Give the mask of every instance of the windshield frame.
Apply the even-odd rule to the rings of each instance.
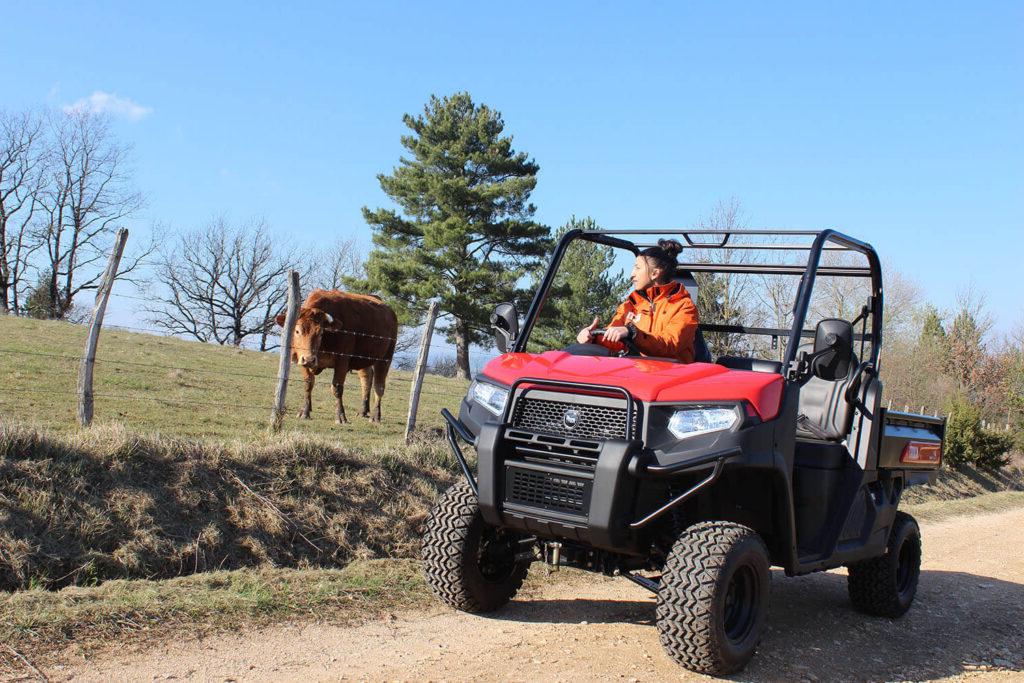
[[[872,330],[856,335],[856,339],[871,343],[871,363],[877,367],[882,340],[883,295],[881,265],[877,254],[870,244],[832,229],[816,231],[808,230],[621,229],[599,230],[586,230],[575,229],[567,232],[557,244],[548,267],[527,312],[523,327],[512,348],[513,352],[524,352],[540,312],[546,302],[564,255],[573,241],[583,240],[628,251],[637,256],[646,245],[633,243],[628,237],[634,235],[656,235],[682,237],[685,242],[683,254],[689,249],[732,249],[784,251],[808,251],[806,264],[679,263],[679,274],[708,273],[732,273],[800,276],[800,281],[792,308],[793,323],[790,329],[758,328],[733,325],[701,324],[703,331],[770,336],[788,336],[788,342],[781,372],[786,375],[797,359],[797,351],[802,339],[814,337],[816,331],[804,329],[816,278],[822,276],[871,278],[871,290],[868,303]],[[822,254],[826,251],[848,251],[862,254],[868,261],[867,267],[821,265]],[[800,244],[728,244],[734,236],[759,236],[769,238],[801,236],[813,237],[813,242]]]

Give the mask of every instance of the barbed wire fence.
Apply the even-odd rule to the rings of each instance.
[[[176,408],[199,407],[269,415],[269,430],[280,431],[285,416],[288,389],[296,384],[300,390],[305,388],[306,380],[301,374],[291,372],[291,341],[299,306],[299,275],[293,271],[288,274],[289,299],[277,354],[279,361],[277,374],[172,362],[153,362],[126,358],[100,345],[101,332],[122,332],[179,338],[165,330],[144,323],[112,324],[104,320],[111,297],[153,304],[153,298],[115,291],[118,262],[128,235],[126,230],[120,229],[88,320],[85,347],[81,355],[26,348],[0,340],[0,356],[43,359],[49,363],[66,363],[69,376],[72,365],[78,364],[78,382],[74,388],[56,389],[51,386],[36,386],[31,376],[22,379],[28,386],[18,386],[16,382],[5,381],[0,400],[7,394],[23,397],[76,398],[78,423],[86,427],[92,424],[96,409],[96,400],[145,401]],[[93,384],[98,377],[100,383],[124,367],[146,371],[157,370],[178,373],[263,380],[267,382],[266,401],[222,401],[162,396],[140,389],[110,387],[96,391]],[[437,304],[431,306],[428,323],[424,328],[412,377],[388,373],[387,386],[403,392],[409,390],[409,406],[404,433],[407,442],[412,441],[422,396],[430,396],[452,408],[463,395],[429,381],[434,375],[427,375],[434,321],[437,316]],[[361,361],[390,362],[396,359],[384,357],[384,349],[400,340],[395,337],[354,330],[336,332],[380,341],[383,355],[375,355],[361,346],[362,353],[320,350],[321,354]]]
[[[118,234],[105,274],[99,286],[89,323],[86,345],[82,355],[10,347],[0,339],[0,355],[42,358],[58,362],[76,363],[79,367],[78,384],[74,389],[60,390],[37,386],[19,387],[7,382],[1,394],[76,397],[78,420],[84,426],[91,424],[95,410],[95,398],[147,401],[170,407],[191,406],[268,414],[271,431],[280,430],[283,424],[288,389],[295,385],[304,390],[305,378],[291,372],[291,341],[299,304],[298,273],[289,273],[287,313],[295,309],[295,314],[285,320],[277,350],[279,361],[277,373],[249,372],[230,368],[140,361],[98,353],[100,331],[122,332],[170,337],[167,330],[144,324],[113,324],[103,321],[111,297],[152,304],[154,298],[114,291],[118,263],[128,232],[122,229]],[[234,377],[267,381],[267,402],[228,402],[188,398],[172,398],[119,388],[96,392],[92,386],[98,365],[101,378],[105,369],[114,366],[224,377]],[[414,362],[409,366],[410,358],[387,358],[367,353],[324,351],[319,353],[363,361],[387,361],[411,369],[411,377],[389,373],[387,385],[401,391],[409,390],[409,399],[404,434],[407,443],[413,439],[423,396],[432,396],[454,409],[462,394],[429,382],[438,376],[428,373],[438,308],[435,302],[430,306]],[[887,408],[923,414],[938,414],[938,410],[925,405],[894,405],[890,399]],[[385,347],[399,338],[345,329],[340,333],[378,340]],[[1008,418],[1005,425],[989,421],[983,425],[985,429],[1010,430]]]

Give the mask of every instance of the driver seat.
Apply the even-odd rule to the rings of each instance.
[[[850,365],[850,370],[847,376],[833,381],[824,380],[813,376],[800,388],[796,434],[797,438],[823,441],[840,442],[844,440],[851,430],[854,411],[853,405],[846,398],[847,389],[857,380],[859,363],[855,354]],[[798,352],[813,352],[813,344],[800,345]]]
[[[698,325],[695,335],[694,344],[694,362],[705,363],[714,363],[702,332],[700,325]],[[697,304],[698,298],[698,285],[693,275],[688,271],[679,271],[673,280],[684,285],[695,305]]]

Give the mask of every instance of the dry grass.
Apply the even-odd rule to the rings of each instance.
[[[95,587],[71,587],[58,591],[31,590],[14,593],[0,599],[0,642],[30,660],[42,665],[75,653],[86,655],[113,642],[139,644],[173,635],[194,637],[207,633],[256,627],[285,619],[326,621],[332,623],[359,621],[387,610],[405,609],[426,604],[430,598],[416,562],[409,560],[357,561],[340,570],[249,569],[232,571],[217,571],[160,581],[114,580]],[[27,673],[25,664],[9,649],[0,647],[0,676],[16,672]]]
[[[457,468],[445,445],[434,440],[409,447],[380,446],[352,452],[323,438],[294,433],[245,441],[198,441],[142,437],[115,425],[58,435],[0,422],[0,589],[57,588],[69,585],[93,585],[109,579],[174,577],[212,570],[251,567],[339,567],[356,558],[413,556],[418,546],[418,528],[439,491],[453,481]]]
[[[905,491],[902,500],[904,505],[914,505],[930,501],[943,501],[964,499],[1004,491],[1024,491],[1024,467],[1018,462],[997,472],[989,472],[967,465],[957,468],[946,466],[939,472],[936,483],[932,485],[911,487]]]
[[[958,499],[936,499],[901,507],[919,520],[934,522],[949,518],[1006,511],[1017,507],[1024,506],[1024,491],[1002,491]]]

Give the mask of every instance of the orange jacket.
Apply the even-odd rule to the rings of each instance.
[[[661,285],[652,285],[642,292],[634,291],[618,308],[608,327],[623,326],[632,322],[637,329],[633,343],[643,355],[668,358],[677,358],[686,363],[694,362],[694,341],[699,321],[697,309],[684,285],[677,281]],[[623,348],[622,342],[606,342],[601,338],[595,340],[615,352]]]

